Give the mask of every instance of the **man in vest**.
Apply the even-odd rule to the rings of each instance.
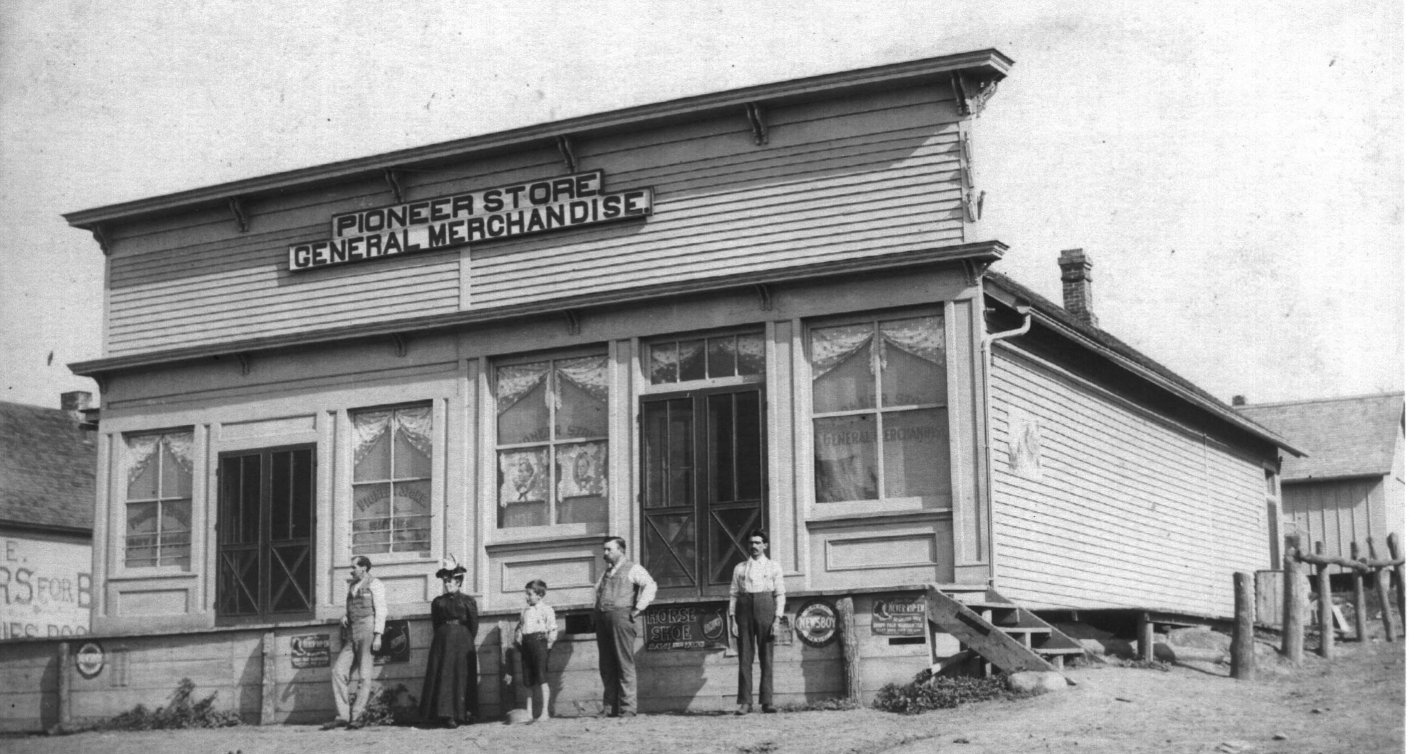
[[[637,628],[636,621],[655,597],[657,585],[647,571],[627,557],[625,540],[618,536],[605,538],[603,545],[603,558],[608,565],[597,584],[594,616],[596,627],[600,673],[603,685],[603,717],[634,717],[637,710],[637,680],[633,654]]]
[[[746,714],[751,710],[753,665],[756,650],[760,658],[759,702],[764,713],[776,712],[773,700],[774,627],[785,614],[786,590],[781,566],[767,557],[768,537],[762,529],[755,529],[748,536],[751,558],[736,565],[732,576],[728,606],[729,628],[736,639],[739,655],[738,707],[736,714]]]
[[[381,581],[369,574],[371,563],[366,556],[356,556],[350,560],[350,584],[346,594],[346,611],[342,619],[342,648],[332,668],[332,684],[337,712],[336,718],[322,726],[323,731],[343,727],[358,729],[365,725],[360,719],[367,705],[373,673],[373,652],[380,650],[386,617],[385,588]],[[349,687],[351,668],[358,660],[360,680],[354,704],[350,704]]]

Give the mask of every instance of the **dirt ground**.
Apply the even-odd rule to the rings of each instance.
[[[324,732],[313,726],[242,727],[203,731],[92,733],[50,737],[0,738],[0,749],[9,752],[103,752],[107,754],[155,754],[159,752],[411,752],[574,752],[581,754],[639,752],[785,754],[976,752],[1352,752],[1358,754],[1403,751],[1405,660],[1403,643],[1365,645],[1341,644],[1337,658],[1328,662],[1310,654],[1298,669],[1278,662],[1263,663],[1256,681],[1244,683],[1228,679],[1226,666],[1194,663],[1173,666],[1170,671],[1112,666],[1071,669],[1067,675],[1078,684],[1067,690],[1021,700],[985,702],[911,717],[870,710],[781,712],[775,715],[645,715],[627,720],[566,718],[532,725],[477,724],[450,731],[392,727]]]

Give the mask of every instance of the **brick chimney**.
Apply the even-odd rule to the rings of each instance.
[[[1243,395],[1234,395],[1232,398],[1232,407],[1241,407],[1247,405],[1246,397]]]
[[[1091,326],[1097,326],[1098,321],[1092,309],[1091,274],[1092,262],[1082,249],[1069,249],[1062,251],[1058,261],[1061,271],[1061,279],[1063,283],[1063,302],[1067,311]]]
[[[60,408],[69,413],[76,423],[84,423],[84,410],[89,408],[92,401],[92,393],[85,391],[71,391],[60,394]]]

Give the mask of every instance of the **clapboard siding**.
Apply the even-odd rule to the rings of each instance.
[[[992,355],[991,451],[994,476],[994,529],[998,585],[1007,595],[1033,608],[1149,608],[1220,616],[1231,612],[1231,572],[1266,568],[1269,555],[1263,475],[1259,460],[1171,424],[999,345]],[[1011,468],[1010,453],[1012,415],[1017,423],[1033,417],[1040,429],[1040,472],[1035,479]]]
[[[959,116],[942,88],[917,87],[766,109],[769,142],[757,147],[742,111],[646,130],[569,136],[580,170],[603,169],[608,192],[648,186],[655,191],[655,213],[649,218],[293,274],[285,269],[288,245],[328,237],[332,214],[396,203],[381,175],[243,201],[249,232],[239,234],[231,211],[215,206],[113,227],[105,355],[109,357],[338,328],[378,311],[381,321],[395,321],[654,285],[663,282],[934,248],[967,241],[963,223]],[[568,169],[551,141],[508,152],[410,167],[401,172],[407,202],[565,174]]]

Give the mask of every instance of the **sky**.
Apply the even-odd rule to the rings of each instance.
[[[0,3],[0,400],[57,407],[60,391],[98,389],[66,364],[102,357],[104,257],[88,233],[65,225],[63,213],[282,171],[696,94],[991,47],[1017,61],[972,134],[976,185],[987,192],[978,236],[1011,247],[995,268],[1059,303],[1059,251],[1081,247],[1092,257],[1094,306],[1101,326],[1224,401],[1241,394],[1254,403],[1403,390],[1403,4],[1389,0],[1126,2],[983,3],[931,2],[579,2],[379,3],[354,1],[143,3],[53,0],[43,3]]]

